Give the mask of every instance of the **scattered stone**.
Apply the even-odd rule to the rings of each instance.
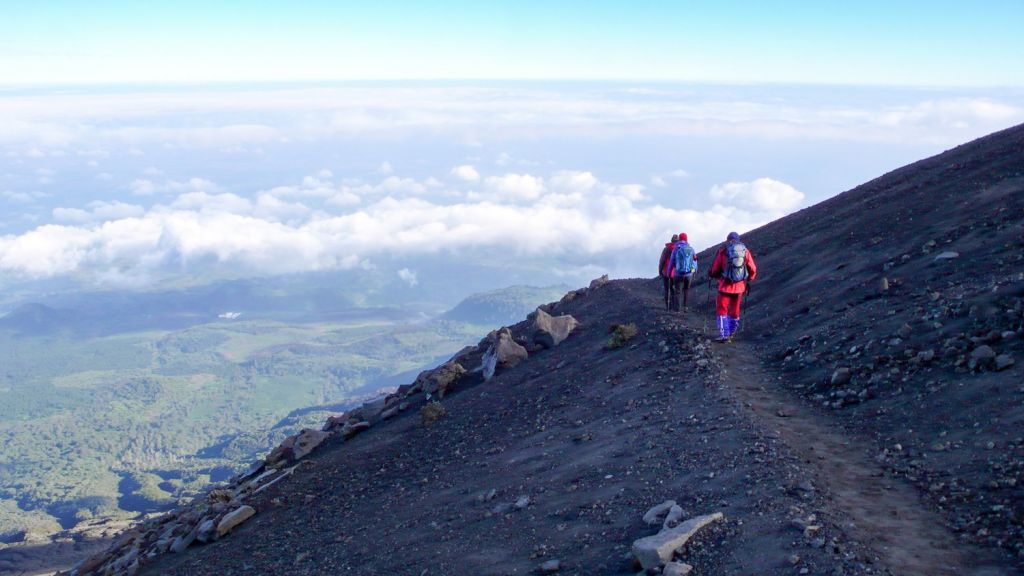
[[[935,261],[950,260],[958,258],[961,255],[955,251],[944,251],[935,256]]]
[[[662,573],[663,576],[686,576],[692,573],[694,567],[684,562],[670,562],[664,566]]]
[[[514,508],[517,510],[521,510],[526,508],[531,504],[531,499],[528,495],[523,495],[518,498],[514,504]]]
[[[655,535],[636,540],[632,546],[632,552],[645,570],[657,568],[672,560],[673,553],[682,546],[699,530],[709,524],[723,519],[724,515],[719,512],[690,519],[675,528],[664,530]]]
[[[225,515],[217,525],[217,533],[220,538],[239,525],[247,520],[257,513],[252,506],[244,505]]]
[[[387,420],[392,418],[397,415],[400,410],[400,405],[396,405],[382,412],[381,417],[382,420]]]
[[[422,426],[430,426],[442,418],[447,415],[447,410],[441,403],[434,401],[426,404],[420,409],[421,423]]]
[[[843,386],[850,382],[852,378],[852,371],[847,367],[840,367],[835,370],[832,375],[830,381],[832,386]]]
[[[541,564],[540,569],[541,573],[552,573],[557,572],[561,570],[561,562],[557,559],[552,559],[554,560],[549,560]]]
[[[209,518],[202,521],[197,528],[197,539],[201,542],[206,543],[217,539],[218,535],[216,529],[216,524],[214,518]]]
[[[341,432],[342,436],[346,439],[353,437],[359,433],[368,429],[372,426],[368,421],[362,421],[353,423],[351,422],[346,423],[342,428]]]
[[[971,351],[969,364],[971,368],[985,367],[993,362],[997,356],[996,352],[989,346],[983,344]]]
[[[533,325],[534,332],[532,338],[535,343],[546,348],[553,348],[566,339],[572,331],[578,327],[579,323],[574,317],[567,315],[553,317],[541,308],[537,308],[534,314]]]
[[[1015,362],[1014,358],[1008,354],[999,354],[995,359],[995,367],[997,371],[1001,371],[1013,366]]]
[[[662,524],[665,518],[673,507],[677,505],[676,501],[672,500],[668,500],[651,508],[644,514],[643,519],[644,522],[649,525],[655,525]]]

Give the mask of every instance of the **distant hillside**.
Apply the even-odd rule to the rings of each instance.
[[[77,326],[78,318],[74,311],[57,309],[38,303],[25,303],[0,318],[0,330],[10,330],[21,335],[32,336],[50,334],[64,330],[74,330]]]
[[[492,326],[504,326],[519,322],[539,305],[557,300],[570,289],[566,285],[544,287],[517,286],[471,295],[441,317],[447,320]]]

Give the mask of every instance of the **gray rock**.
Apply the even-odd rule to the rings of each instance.
[[[668,529],[676,527],[682,520],[684,515],[683,509],[677,505],[673,505],[666,516],[663,525],[663,529]]]
[[[723,519],[724,515],[719,512],[690,519],[675,528],[664,530],[655,535],[646,537],[635,541],[632,546],[632,552],[645,570],[657,568],[671,561],[674,551],[681,547],[698,531],[709,524]]]
[[[217,534],[222,537],[236,527],[256,514],[256,510],[252,507],[247,505],[243,505],[224,516],[217,526]]]
[[[609,278],[607,274],[605,274],[598,278],[592,280],[589,286],[589,290],[594,290],[600,288],[609,283]]]
[[[852,378],[852,371],[847,367],[840,367],[835,370],[832,375],[830,381],[832,386],[843,386],[850,382]]]
[[[530,496],[524,495],[518,498],[514,504],[514,508],[517,510],[521,510],[524,509],[530,505],[531,501]]]
[[[381,413],[381,420],[387,420],[397,415],[399,411],[399,406],[394,406]]]
[[[950,260],[958,258],[961,255],[955,251],[944,251],[935,256],[935,261]]]
[[[180,553],[184,551],[196,540],[198,533],[198,526],[187,533],[176,538],[169,548],[172,553]]]
[[[197,528],[197,539],[201,542],[206,543],[217,539],[216,524],[214,518],[207,518],[200,523]]]
[[[970,352],[969,367],[973,369],[976,368],[983,368],[993,363],[997,355],[995,351],[990,346],[982,344]]]
[[[303,458],[310,453],[325,440],[331,436],[331,432],[326,432],[310,429],[304,429],[299,434],[295,440],[292,447],[293,457],[296,460]]]
[[[387,398],[379,398],[379,399],[363,404],[359,409],[362,419],[369,420],[379,417],[386,407]]]
[[[441,366],[424,372],[420,373],[415,382],[413,387],[418,387],[428,394],[436,394],[442,399],[447,391],[455,385],[467,372],[461,364],[455,361],[449,361]]]
[[[342,428],[341,432],[342,436],[346,439],[350,438],[365,430],[369,429],[371,426],[370,422],[363,421],[354,423],[350,422],[346,423]]]
[[[673,507],[676,506],[676,501],[672,500],[668,500],[651,508],[644,514],[643,519],[644,522],[649,525],[656,525],[661,524],[666,516]]]
[[[664,568],[662,574],[664,576],[686,576],[692,573],[693,569],[693,566],[682,562],[669,562]]]
[[[496,334],[494,341],[485,353],[482,360],[483,375],[486,381],[492,379],[498,369],[506,369],[516,366],[528,357],[528,351],[513,339],[511,333],[506,327]]]
[[[571,332],[579,326],[579,322],[574,317],[567,315],[554,317],[538,307],[534,313],[533,324],[533,341],[537,344],[549,348],[555,347],[567,338]]]
[[[997,371],[1001,371],[1013,366],[1015,362],[1014,358],[1008,354],[999,354],[995,359],[995,366]]]

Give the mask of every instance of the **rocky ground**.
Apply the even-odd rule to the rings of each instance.
[[[395,394],[293,439],[231,488],[123,535],[117,552],[83,567],[158,574],[394,574],[431,575],[528,574],[637,574],[641,557],[658,564],[672,559],[664,574],[1024,574],[1022,482],[1024,395],[1020,370],[1024,288],[1024,128],[1014,128],[895,172],[845,194],[744,236],[763,271],[750,296],[739,343],[713,346],[707,338],[706,286],[695,287],[688,315],[661,311],[658,281],[620,280],[570,294],[538,317],[496,334]],[[656,534],[674,538],[698,519],[708,523],[666,557],[652,559],[637,541]],[[673,500],[661,510],[681,525],[662,529],[651,507]],[[570,331],[560,314],[570,314],[580,325]],[[541,338],[537,323],[550,323]]]

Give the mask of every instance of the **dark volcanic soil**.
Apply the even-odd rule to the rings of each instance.
[[[656,530],[640,520],[650,506],[674,498],[690,516],[721,511],[726,521],[706,529],[679,554],[701,574],[1024,574],[1024,398],[1020,362],[1024,362],[1024,128],[1017,127],[889,174],[846,194],[745,235],[763,273],[750,296],[739,343],[719,347],[705,342],[704,286],[691,295],[697,304],[687,317],[660,310],[660,283],[648,280],[615,281],[556,308],[584,324],[556,349],[539,352],[485,384],[475,375],[443,400],[448,416],[425,428],[413,409],[346,442],[332,440],[301,463],[294,476],[247,500],[259,513],[223,540],[148,564],[148,574],[386,574],[439,575],[531,574],[546,560],[560,559],[562,574],[636,574],[628,546]],[[640,334],[621,349],[606,350],[608,326],[620,322],[636,322]]]

